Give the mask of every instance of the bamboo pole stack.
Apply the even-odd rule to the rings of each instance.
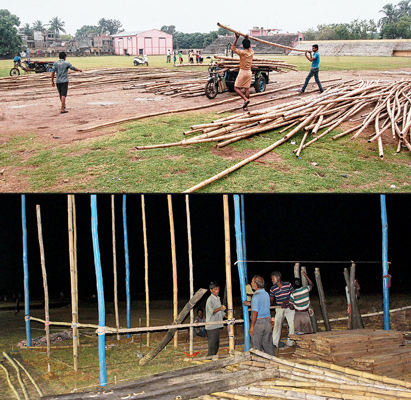
[[[308,147],[328,134],[333,133],[332,139],[337,139],[352,133],[351,140],[357,139],[360,135],[368,137],[370,143],[377,141],[380,159],[384,158],[383,145],[383,138],[390,143],[395,139],[397,151],[401,151],[404,146],[411,151],[410,137],[411,123],[411,80],[403,80],[396,82],[361,81],[344,83],[333,88],[326,90],[322,95],[312,96],[262,109],[222,118],[207,124],[196,125],[184,134],[192,136],[178,142],[147,146],[136,146],[138,150],[187,145],[209,142],[217,142],[216,146],[220,148],[240,140],[265,132],[277,130],[283,131],[288,130],[285,136],[277,140],[265,149],[199,184],[190,188],[185,192],[191,192],[199,189],[232,172],[267,153],[287,141],[298,133],[312,133],[312,140],[306,141],[309,136],[304,134],[298,148],[293,151],[298,156]],[[345,122],[351,122],[352,126],[340,133],[335,135],[335,130]]]
[[[292,64],[288,64],[283,60],[275,60],[269,59],[253,58],[251,69],[253,71],[261,70],[265,71],[274,72],[287,72],[287,70],[291,70],[296,71],[298,70],[296,66]],[[227,69],[231,71],[238,71],[240,68],[240,61],[239,57],[230,57],[224,56],[214,55],[215,61],[215,65],[220,68]]]

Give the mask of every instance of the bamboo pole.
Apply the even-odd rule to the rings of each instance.
[[[73,199],[72,195],[68,195],[68,222],[69,244],[70,277],[71,289],[72,320],[73,340],[73,363],[74,371],[78,371],[78,327],[76,299],[77,297],[75,283],[75,268],[74,245],[73,218]]]
[[[40,396],[43,396],[43,393],[38,385],[32,376],[27,370],[17,359],[13,359],[18,365],[26,374],[28,378],[29,378],[36,390]]]
[[[325,296],[323,288],[321,279],[320,270],[319,268],[315,268],[315,276],[317,287],[318,292],[320,300],[320,304],[324,322],[327,331],[331,331],[331,328],[329,323],[327,310]]]
[[[172,200],[171,195],[167,195],[168,206],[169,216],[170,229],[171,245],[172,261],[173,281],[173,312],[174,320],[178,319],[177,318],[178,310],[178,296],[177,273],[177,262],[176,255],[175,236],[174,221],[173,217]],[[178,348],[178,331],[174,336],[174,348]]]
[[[150,315],[149,288],[148,265],[148,257],[147,234],[146,224],[145,203],[145,199],[144,195],[141,195],[142,219],[143,227],[144,249],[145,274],[145,285],[146,307],[146,326],[149,327],[150,325]],[[150,345],[150,335],[151,334],[147,333],[147,339],[146,344],[148,348]]]
[[[356,295],[355,294],[355,284],[354,286],[355,278],[355,272],[356,266],[354,262],[353,261],[351,265],[350,278],[350,293],[352,309],[353,318],[358,322],[356,322],[357,326],[357,329],[364,329],[364,325],[362,320],[360,311]]]
[[[113,275],[114,297],[115,321],[116,327],[118,331],[119,328],[119,322],[118,299],[118,292],[117,269],[117,265],[116,246],[115,223],[115,199],[113,193],[111,196],[111,205],[112,227],[112,237],[113,259]],[[117,332],[117,340],[120,340],[120,336]]]
[[[312,307],[311,302],[308,307],[309,314],[312,327],[314,333],[318,332],[318,324],[317,319],[315,315],[314,310]],[[302,272],[307,273],[307,271],[305,266],[301,266],[301,281],[303,286],[307,286],[308,284],[307,278],[302,273]]]
[[[277,47],[293,51],[302,52],[306,53],[307,52],[311,52],[311,50],[307,50],[297,49],[293,47],[286,46],[274,43],[257,38],[250,35],[244,34],[220,23],[217,23],[218,26],[222,28],[232,32],[237,35],[247,37],[251,40],[253,40],[257,42],[270,45],[274,47]]]
[[[224,222],[225,242],[225,255],[226,277],[227,299],[227,315],[229,322],[234,320],[232,289],[231,260],[231,253],[230,234],[229,211],[228,199],[228,195],[223,195]],[[235,352],[235,325],[230,323],[229,328],[229,353],[232,354]]]
[[[44,296],[45,318],[45,326],[46,335],[47,351],[47,357],[50,358],[50,335],[49,322],[50,318],[49,313],[49,297],[48,290],[47,275],[45,263],[44,242],[43,244],[42,226],[40,205],[36,204],[36,209],[37,220],[38,236],[40,252],[41,265],[43,281]]]
[[[7,369],[7,368],[4,367],[2,363],[0,363],[1,369],[2,367],[6,374],[6,378],[9,385],[15,396],[18,400],[22,400],[21,397],[18,392],[16,388],[13,384],[10,378],[10,375]]]
[[[24,396],[25,400],[29,400],[29,397],[26,386],[25,385],[21,376],[20,370],[19,369],[17,365],[11,357],[5,352],[3,352],[3,356],[8,360],[16,371],[17,377]]]
[[[189,196],[187,195],[185,196],[186,206],[187,230],[188,244],[189,273],[190,293],[190,298],[192,298],[194,294],[194,285],[193,270],[192,247],[191,224],[190,211],[189,200]],[[190,340],[189,349],[189,353],[191,356],[194,352],[193,347],[193,341],[194,329],[190,325],[189,332]],[[190,324],[194,324],[194,312],[192,308],[190,311]]]

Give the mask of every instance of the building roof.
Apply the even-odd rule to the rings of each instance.
[[[125,32],[120,32],[116,34],[111,35],[112,37],[116,37],[131,36],[135,36],[141,33],[146,32],[144,31],[129,31],[127,32],[123,31]]]

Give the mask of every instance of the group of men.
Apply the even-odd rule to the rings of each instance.
[[[251,319],[249,331],[253,348],[275,356],[276,350],[284,346],[280,341],[283,322],[286,318],[289,329],[289,335],[296,333],[302,334],[307,333],[313,333],[309,311],[309,293],[313,287],[313,283],[304,271],[303,274],[307,280],[308,284],[302,287],[300,278],[295,279],[294,286],[289,282],[282,281],[280,271],[273,271],[271,275],[272,286],[268,294],[265,288],[265,282],[263,277],[256,275],[252,278],[251,285],[254,292],[250,300],[245,300],[243,304],[251,307]],[[225,314],[226,307],[222,305],[219,296],[219,286],[217,282],[211,282],[209,286],[211,294],[206,303],[206,322],[220,322],[220,324],[206,325],[208,341],[208,356],[217,354],[219,346],[219,334]],[[275,317],[271,318],[270,307],[275,304]],[[287,336],[287,346],[293,346],[293,341]],[[274,321],[274,328],[271,326]]]
[[[251,47],[251,43],[248,37],[245,37],[242,42],[243,49],[237,49],[237,42],[239,38],[239,34],[236,34],[235,39],[230,49],[235,53],[239,55],[240,59],[240,67],[238,75],[234,84],[234,90],[244,101],[242,107],[244,111],[248,111],[248,106],[250,102],[250,98],[249,91],[251,83],[252,72],[251,70],[254,53],[253,49]],[[319,79],[319,73],[320,55],[318,51],[319,46],[315,43],[312,47],[312,52],[306,52],[305,55],[308,60],[312,63],[310,71],[303,86],[299,91],[301,94],[305,92],[305,90],[311,78],[314,77],[321,94],[324,90]]]

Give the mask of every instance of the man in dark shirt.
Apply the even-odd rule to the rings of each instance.
[[[66,100],[68,88],[68,68],[75,71],[82,72],[82,70],[76,68],[68,62],[66,60],[66,52],[60,52],[58,61],[54,62],[51,76],[52,86],[55,86],[54,80],[57,73],[56,83],[60,98],[61,104],[61,113],[67,113],[66,106]]]

